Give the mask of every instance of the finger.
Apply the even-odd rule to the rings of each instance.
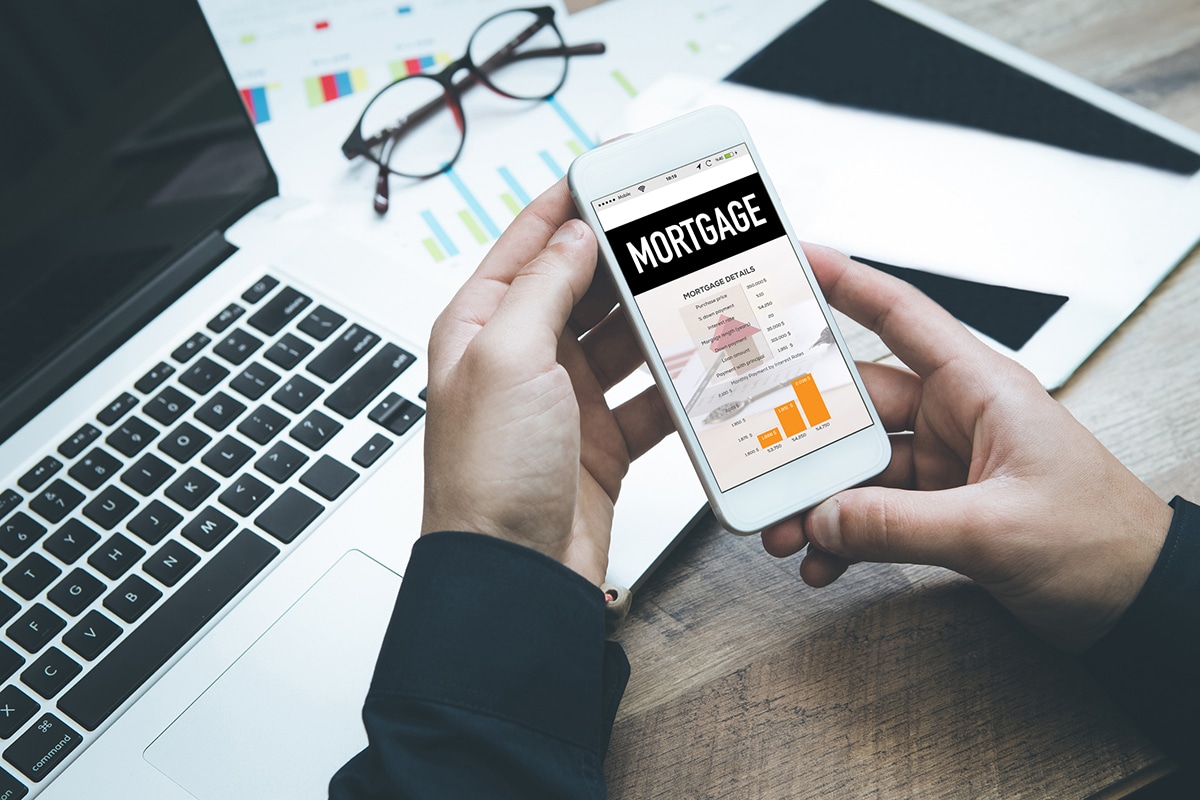
[[[618,303],[618,294],[607,269],[597,269],[591,285],[572,313],[568,326],[580,336],[605,319]]]
[[[617,308],[590,331],[580,342],[585,356],[603,391],[610,389],[634,371],[645,359],[622,308]]]
[[[980,342],[944,309],[910,284],[853,260],[833,249],[805,243],[804,250],[829,303],[876,333],[897,356],[920,376],[926,377],[955,357],[990,358],[993,352]]]
[[[894,366],[869,362],[856,362],[866,388],[886,430],[890,432],[909,431],[913,430],[922,395],[922,383],[920,377],[911,371]]]
[[[843,558],[829,554],[810,546],[800,566],[800,575],[806,584],[815,588],[820,588],[830,585],[842,575],[853,562]]]
[[[946,567],[970,576],[973,551],[979,550],[974,533],[988,505],[979,484],[937,491],[910,491],[880,487],[860,487],[842,492],[811,510],[804,520],[806,537],[823,551],[844,558],[864,561],[931,564]]]
[[[761,534],[761,539],[764,550],[771,555],[780,558],[791,556],[803,549],[809,543],[802,522],[802,515],[797,515],[765,528]]]
[[[674,424],[667,411],[665,403],[657,386],[653,384],[612,411],[625,440],[630,460],[634,460],[645,453],[660,441],[675,430]]]

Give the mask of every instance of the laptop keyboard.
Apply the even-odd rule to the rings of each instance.
[[[21,476],[15,489],[0,490],[0,622],[6,626],[0,649],[1,798],[23,798],[72,753],[274,560],[287,553],[318,517],[341,499],[424,414],[422,405],[387,389],[416,360],[414,355],[302,292],[267,275],[216,314],[202,330],[173,345],[169,353]],[[364,411],[373,425],[365,440],[337,448],[350,458],[332,457],[325,449]]]

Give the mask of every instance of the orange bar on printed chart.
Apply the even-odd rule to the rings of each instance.
[[[792,381],[792,386],[810,425],[814,426],[822,423],[830,419],[830,414],[810,372]]]
[[[774,408],[774,412],[782,426],[784,435],[789,438],[805,430],[806,426],[800,414],[800,410],[795,401],[789,401],[782,405]]]
[[[778,428],[774,428],[769,431],[758,435],[758,439],[760,447],[765,449],[782,441],[782,436]]]

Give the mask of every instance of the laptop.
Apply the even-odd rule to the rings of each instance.
[[[359,716],[378,649],[420,520],[426,359],[428,305],[447,299],[422,293],[420,276],[322,227],[303,202],[278,197],[277,181],[195,0],[74,2],[5,4],[0,10],[0,67],[7,86],[0,156],[0,619],[0,798],[322,798],[332,773],[366,743]],[[638,586],[703,506],[703,495],[693,482],[664,500],[659,475],[692,473],[676,442],[634,468],[618,511],[613,558],[623,585]]]

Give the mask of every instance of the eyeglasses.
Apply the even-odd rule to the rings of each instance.
[[[480,83],[503,97],[520,100],[544,100],[553,96],[565,83],[569,57],[605,53],[605,44],[597,42],[567,47],[554,21],[554,9],[547,6],[506,11],[486,19],[470,37],[466,54],[435,75],[411,75],[390,83],[371,100],[341,150],[348,160],[362,156],[380,166],[374,196],[374,210],[382,216],[389,207],[389,174],[422,180],[448,171],[462,152],[466,131],[461,94]],[[464,70],[468,73],[458,81],[454,78]]]

